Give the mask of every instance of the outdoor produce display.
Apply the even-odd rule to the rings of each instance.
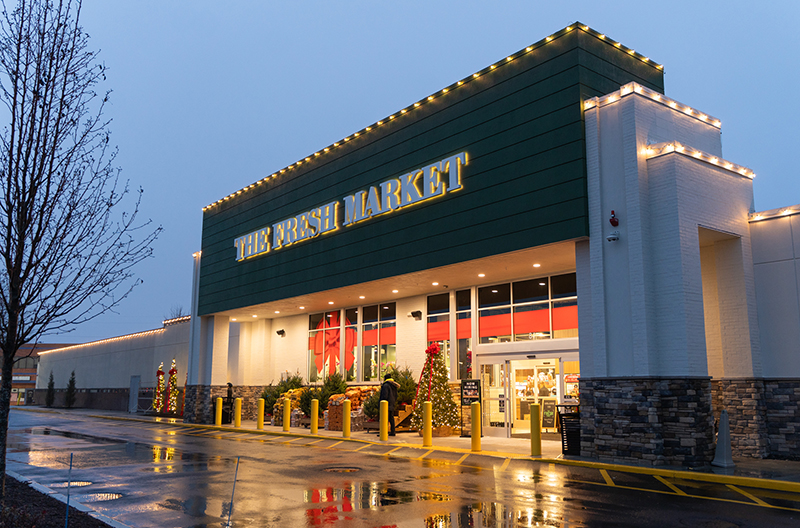
[[[332,395],[329,400],[328,405],[328,413],[326,427],[329,430],[337,431],[342,430],[342,407],[345,399],[349,399],[351,403],[351,430],[356,431],[363,430],[363,424],[365,420],[362,407],[365,400],[369,398],[372,394],[380,390],[380,386],[360,386],[358,387],[349,387],[347,391],[343,394]]]
[[[292,422],[297,421],[298,426],[301,413],[300,408],[300,396],[309,388],[303,387],[295,389],[292,389],[282,394],[277,400],[272,411],[272,425],[283,425],[283,410],[284,402],[288,400],[289,402],[292,415]],[[294,426],[296,424],[292,423],[290,425]]]

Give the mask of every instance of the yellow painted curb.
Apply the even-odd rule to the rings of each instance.
[[[628,473],[667,477],[669,478],[725,484],[736,484],[747,487],[800,493],[800,483],[780,480],[755,478],[730,475],[721,475],[710,473],[702,473],[676,469],[665,469],[598,462],[557,459],[531,459],[544,462],[570,466],[609,470]]]
[[[483,451],[479,453],[473,453],[470,448],[456,448],[444,446],[423,447],[416,444],[401,444],[367,440],[288,432],[256,430],[204,424],[191,424],[177,421],[173,418],[159,419],[149,419],[88,414],[84,414],[80,416],[109,420],[180,426],[186,428],[197,428],[227,432],[247,433],[256,435],[298,437],[319,440],[332,440],[340,443],[349,442],[381,446],[390,446],[431,451],[438,451],[510,459],[525,460],[569,466],[608,470],[625,473],[640,474],[695,481],[738,485],[746,487],[800,493],[800,483],[780,480],[696,472],[677,469],[666,469],[589,461],[534,457],[519,454],[493,451]],[[64,414],[57,410],[12,408],[14,410],[38,413]]]

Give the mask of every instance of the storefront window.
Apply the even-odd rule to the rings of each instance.
[[[456,324],[457,352],[458,364],[457,369],[458,379],[473,379],[473,366],[471,324],[471,294],[470,290],[462,290],[456,292]]]
[[[577,297],[575,272],[563,275],[539,278],[516,282],[512,284],[501,284],[478,288],[479,314],[479,331],[480,343],[493,343],[574,337],[578,336]]]
[[[448,377],[450,370],[450,334],[449,294],[445,293],[427,297],[427,341],[429,345],[434,342],[438,343],[448,369]]]
[[[352,308],[346,310],[344,323],[345,327],[344,368],[346,381],[355,381],[357,376],[357,337],[358,309]]]
[[[339,371],[340,357],[340,337],[341,329],[339,311],[332,311],[318,314],[314,314],[309,317],[309,368],[308,381],[314,382],[324,379],[327,375]]]
[[[362,346],[363,381],[380,381],[388,368],[396,366],[396,323],[395,302],[386,304],[363,307]]]
[[[510,284],[499,284],[478,289],[479,315],[480,343],[489,343],[508,342],[512,341],[511,330],[511,305]]]

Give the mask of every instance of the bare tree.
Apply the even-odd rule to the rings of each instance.
[[[172,305],[168,314],[168,315],[163,318],[166,320],[174,319],[178,318],[183,317],[190,314],[184,312],[184,309],[182,305]]]
[[[64,332],[118,305],[137,283],[131,268],[152,254],[151,245],[161,230],[137,219],[142,190],[130,194],[127,182],[121,181],[114,161],[117,150],[109,146],[109,121],[103,115],[110,91],[98,94],[95,89],[105,78],[104,67],[88,47],[88,36],[80,27],[81,0],[20,0],[14,10],[8,10],[4,1],[0,27],[0,109],[8,121],[0,136],[0,345],[3,355],[0,395],[0,490],[5,497],[5,457],[14,355],[23,343],[35,343],[44,335]]]

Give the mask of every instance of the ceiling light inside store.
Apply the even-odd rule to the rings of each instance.
[[[491,290],[492,293],[498,293],[498,290]]]
[[[540,286],[544,286],[547,284],[543,282],[540,282],[539,284]]]

